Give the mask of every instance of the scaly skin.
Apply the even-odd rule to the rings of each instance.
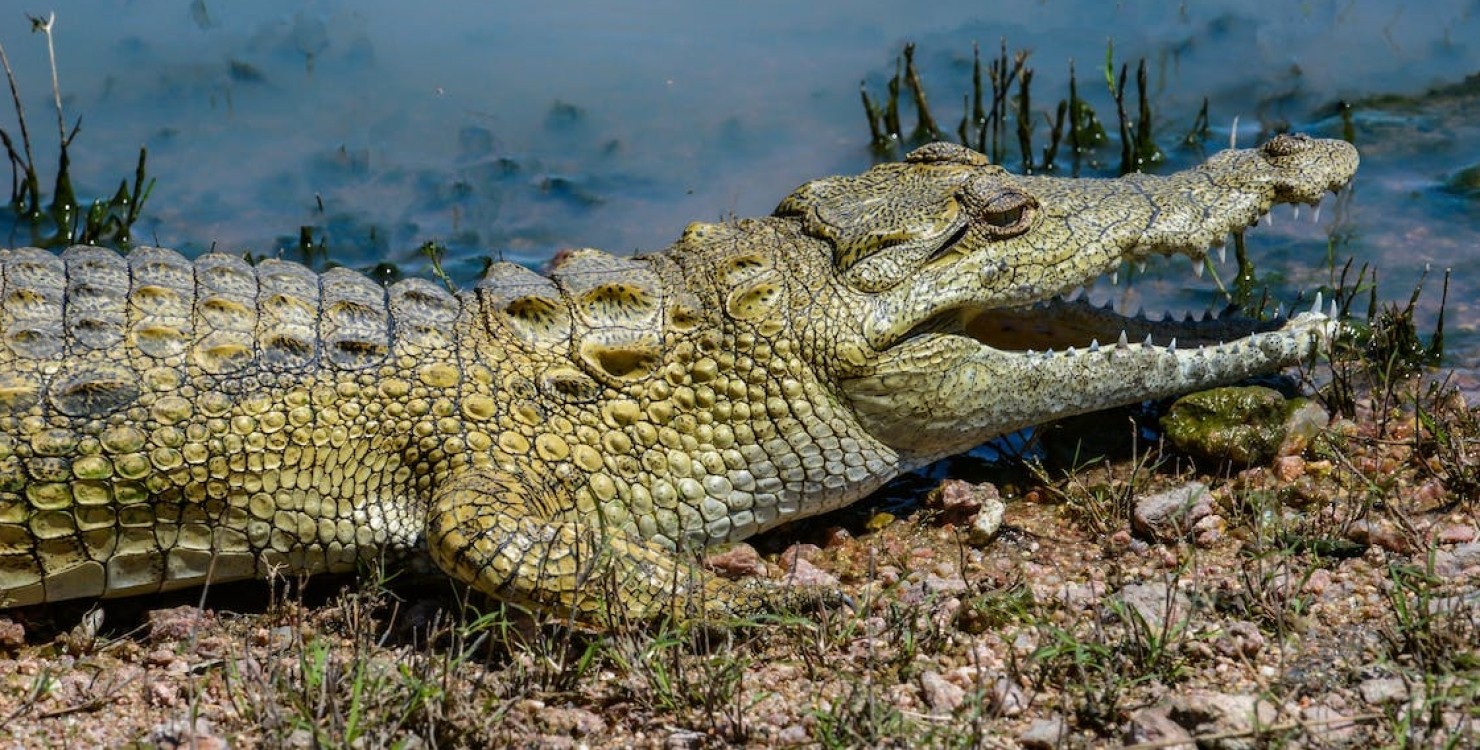
[[[1055,296],[1149,254],[1200,254],[1278,202],[1312,202],[1351,179],[1358,156],[1346,143],[1282,135],[1259,149],[1224,152],[1201,167],[1171,176],[1091,180],[1012,176],[965,149],[938,143],[859,176],[817,180],[801,187],[769,218],[690,226],[675,246],[648,256],[621,258],[586,249],[563,254],[547,277],[501,262],[474,289],[454,296],[422,279],[384,288],[343,269],[316,275],[297,264],[207,255],[191,263],[172,251],[142,247],[125,256],[96,248],[0,250],[0,591],[6,605],[130,595],[289,571],[347,570],[363,559],[425,547],[444,571],[486,593],[578,621],[748,612],[785,596],[774,588],[725,582],[696,570],[679,551],[746,536],[856,501],[898,473],[1024,425],[1227,382],[1280,367],[1308,354],[1333,323],[1316,311],[1255,333],[1228,323],[1164,326],[1054,301]],[[1235,340],[1197,351],[1114,341],[1127,325],[1137,337],[1206,333]],[[1047,355],[1020,351],[1023,340],[1079,349]]]

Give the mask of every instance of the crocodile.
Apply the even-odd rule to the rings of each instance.
[[[599,624],[617,618],[728,616],[774,607],[796,591],[770,582],[725,580],[701,569],[694,552],[855,502],[898,474],[1043,421],[1222,384],[1286,366],[1310,354],[1340,323],[1320,308],[1260,325],[1245,321],[1155,322],[1070,300],[1069,291],[1155,255],[1205,256],[1279,203],[1314,204],[1352,179],[1359,156],[1346,142],[1280,134],[1257,148],[1223,151],[1185,172],[1104,179],[1015,176],[970,149],[937,142],[856,175],[818,179],[798,187],[769,217],[691,224],[669,249],[625,258],[591,249],[563,250],[543,275],[511,262],[495,262],[473,288],[454,293],[423,278],[383,286],[347,268],[316,273],[297,263],[209,253],[192,260],[162,247],[0,250],[0,606],[125,596],[277,574],[352,570],[369,560],[423,552],[453,580],[543,615]]]

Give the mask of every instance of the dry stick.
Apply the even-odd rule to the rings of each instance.
[[[0,63],[4,68],[16,113],[22,140],[22,145],[25,156],[23,165],[26,173],[25,183],[30,195],[32,205],[28,213],[32,213],[39,208],[39,180],[35,168],[28,128],[21,99],[19,95],[17,81],[2,44],[0,44]],[[5,139],[7,149],[13,162],[20,162],[7,135]],[[16,197],[13,183],[13,199]]]
[[[1035,169],[1031,139],[1032,119],[1030,97],[1029,91],[1033,72],[1031,68],[1024,68],[1019,78],[1019,93],[1017,105],[1017,134],[1020,148],[1022,153],[1023,169],[1025,173],[1032,174]]]
[[[30,17],[33,32],[39,31],[45,35],[46,39],[52,79],[55,107],[58,121],[59,137],[64,145],[68,139],[67,136],[61,99],[52,30],[55,22],[55,13],[49,13],[46,19],[34,16]]]
[[[913,59],[915,48],[913,42],[904,46],[905,69],[907,82],[912,91],[917,113],[917,124],[916,129],[912,135],[912,139],[919,140],[922,135],[932,140],[940,139],[940,131],[929,109],[924,87]]]

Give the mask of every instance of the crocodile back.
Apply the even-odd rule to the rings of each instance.
[[[424,279],[405,280],[387,288],[345,268],[317,274],[296,263],[268,259],[255,265],[215,252],[191,261],[171,250],[143,246],[126,255],[83,245],[57,254],[34,248],[0,250],[0,599],[0,605],[137,592],[259,575],[272,563],[308,571],[352,566],[357,553],[411,533],[379,523],[356,527],[368,503],[385,502],[401,463],[396,456],[367,467],[367,446],[386,432],[369,394],[397,362],[454,356],[459,299]]]

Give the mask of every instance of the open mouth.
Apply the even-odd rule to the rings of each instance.
[[[1191,271],[1200,282],[1206,278],[1206,269],[1213,269],[1213,281],[1223,290],[1219,268],[1228,268],[1228,247],[1242,241],[1243,228],[1223,241],[1206,248],[1143,252],[1136,247],[1126,252],[1113,271],[1089,279],[1083,286],[1023,306],[986,308],[965,306],[942,309],[918,324],[900,339],[900,344],[917,336],[933,334],[963,336],[1002,352],[1037,352],[1093,349],[1105,344],[1153,346],[1192,347],[1218,344],[1253,334],[1282,328],[1289,319],[1277,305],[1273,315],[1263,320],[1244,316],[1226,289],[1223,294],[1224,303],[1218,309],[1149,315],[1145,309],[1121,310],[1117,306],[1136,307],[1135,298],[1121,280],[1146,276],[1148,255],[1184,255],[1191,259]],[[1293,203],[1293,218],[1320,222],[1322,202],[1311,204]],[[934,258],[951,258],[964,230],[943,243]],[[1265,209],[1249,226],[1274,223],[1269,209]],[[1338,201],[1344,201],[1350,194],[1344,183],[1330,189]],[[1108,281],[1113,292],[1106,296],[1102,281]],[[1228,278],[1240,272],[1235,266]]]

